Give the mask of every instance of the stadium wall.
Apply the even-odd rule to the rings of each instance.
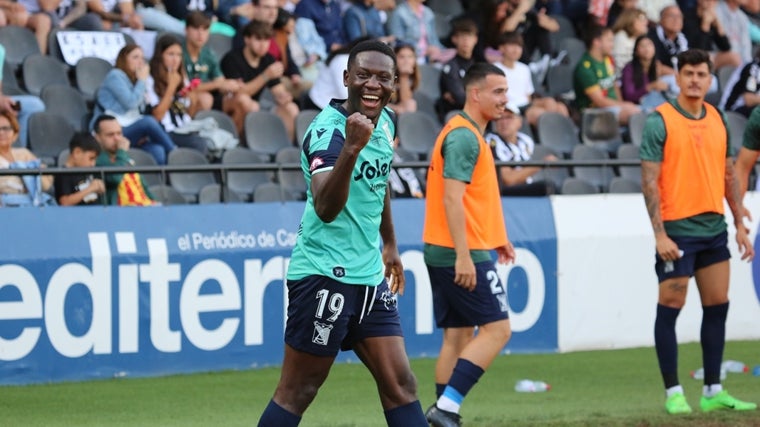
[[[19,384],[262,367],[280,363],[286,303],[283,280],[304,204],[290,203],[181,206],[149,208],[81,207],[1,210],[3,243],[0,249],[0,384]],[[509,232],[517,250],[517,264],[497,268],[507,288],[514,333],[506,352],[549,352],[651,345],[657,282],[652,269],[654,242],[641,195],[602,195],[503,200]],[[424,206],[421,200],[395,200],[393,205],[397,239],[407,273],[406,293],[398,299],[409,353],[413,358],[436,355],[441,333],[434,328],[430,288],[420,242]],[[734,258],[728,338],[760,338],[760,309],[752,266]],[[692,341],[698,338],[700,311],[693,290],[679,323],[679,340]],[[748,197],[748,206],[760,219],[760,199]],[[351,352],[341,354],[340,360],[356,360]]]

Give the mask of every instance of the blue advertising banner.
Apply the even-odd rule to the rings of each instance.
[[[4,245],[0,249],[0,385],[132,376],[147,376],[202,371],[253,368],[281,363],[286,300],[283,282],[304,204],[284,203],[184,206],[141,208],[90,207],[2,209]],[[557,245],[550,202],[538,199],[504,199],[509,234],[517,249],[517,264],[499,267],[499,273],[507,285],[514,335],[506,350],[514,352],[557,351]],[[396,200],[393,205],[397,239],[407,273],[406,293],[398,299],[410,357],[435,356],[440,344],[440,333],[434,326],[429,281],[422,257],[421,233],[425,206],[421,200]],[[355,358],[351,352],[341,354],[340,360]]]

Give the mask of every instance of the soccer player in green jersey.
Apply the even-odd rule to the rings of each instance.
[[[404,273],[396,243],[387,188],[396,130],[392,110],[386,108],[396,83],[396,57],[389,46],[376,40],[358,43],[351,51],[343,80],[348,89],[348,100],[334,100],[314,119],[304,138],[301,162],[307,184],[307,202],[287,273],[288,315],[285,333],[285,352],[280,380],[273,397],[260,419],[259,426],[283,427],[296,426],[326,378],[338,352],[351,349],[368,368],[375,379],[388,426],[428,426],[416,394],[416,380],[407,359],[397,307],[396,294],[404,291]]]

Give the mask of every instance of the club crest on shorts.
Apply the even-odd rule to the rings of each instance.
[[[328,343],[331,330],[333,327],[333,325],[321,323],[316,321],[314,323],[315,328],[313,333],[312,342],[318,345],[323,345],[324,347]]]
[[[379,298],[384,303],[385,309],[389,311],[396,310],[397,304],[397,299],[396,295],[389,290],[384,290],[381,294]]]

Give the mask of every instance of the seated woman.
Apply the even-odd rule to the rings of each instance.
[[[25,175],[21,176],[3,175],[0,178],[0,206],[35,206],[45,204],[54,204],[50,195],[44,192],[52,186],[53,176]],[[11,148],[19,134],[19,123],[10,111],[1,111],[0,116],[0,169],[35,169],[40,167],[41,163],[33,153],[25,148]]]
[[[632,61],[623,68],[621,79],[621,92],[623,99],[640,105],[645,110],[651,110],[667,100],[664,93],[668,88],[668,84],[660,79],[660,64],[655,58],[655,48],[652,39],[645,35],[637,38],[634,44]]]
[[[417,63],[417,59],[415,50],[413,46],[408,44],[401,43],[396,46],[394,50],[396,54],[398,83],[397,81],[397,88],[388,106],[398,114],[417,111],[417,103],[413,96],[414,92],[420,84],[420,72]]]
[[[193,117],[200,108],[201,103],[199,96],[202,92],[194,91],[185,73],[182,57],[182,47],[181,42],[175,35],[167,34],[158,38],[150,64],[150,74],[146,80],[147,102],[150,113],[162,126],[176,146],[195,149],[205,154],[208,152],[208,142],[196,132],[185,132],[182,128],[191,122]]]
[[[103,114],[114,116],[122,127],[123,134],[130,142],[130,146],[142,149],[151,154],[159,165],[166,164],[168,153],[177,147],[155,118],[149,115],[142,115],[145,109],[146,81],[149,75],[149,68],[144,59],[142,50],[137,44],[128,44],[121,49],[117,56],[114,68],[109,71],[97,93],[96,103],[91,126],[98,117]]]

